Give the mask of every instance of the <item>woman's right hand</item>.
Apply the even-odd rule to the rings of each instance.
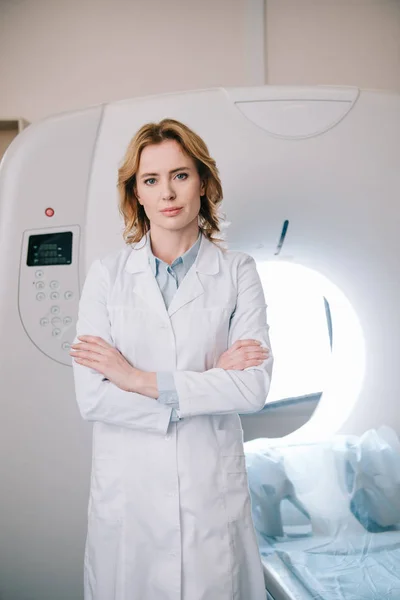
[[[270,351],[268,347],[262,347],[260,342],[256,340],[249,339],[245,340],[239,340],[233,344],[230,348],[223,353],[218,360],[216,367],[226,370],[244,370],[245,368],[257,366],[261,364],[269,357]]]

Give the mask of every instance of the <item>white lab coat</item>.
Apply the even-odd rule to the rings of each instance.
[[[85,600],[265,600],[262,569],[252,522],[241,425],[238,413],[250,413],[262,409],[268,392],[273,359],[269,358],[260,366],[240,371],[228,371],[214,367],[220,355],[237,340],[251,337],[270,347],[264,295],[254,259],[241,252],[223,251],[203,236],[196,261],[183,280],[167,310],[147,258],[148,234],[141,242],[93,264],[88,273],[80,303],[77,335],[97,335],[114,345],[135,367],[147,371],[173,371],[180,404],[181,421],[170,423],[171,409],[146,396],[123,391],[93,370],[74,363],[77,402],[83,419],[94,421],[92,472],[88,516],[88,531],[84,562]]]

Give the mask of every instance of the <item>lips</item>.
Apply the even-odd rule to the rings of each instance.
[[[175,207],[177,208],[170,209],[166,209],[162,211],[160,211],[164,214],[168,215],[177,214],[183,208],[181,207]]]

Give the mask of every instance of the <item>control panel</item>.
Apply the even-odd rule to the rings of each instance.
[[[80,228],[76,226],[25,231],[22,246],[19,282],[19,310],[24,329],[34,344],[46,355],[56,361],[66,365],[72,365],[69,350],[75,336],[80,291],[79,286],[78,264]]]

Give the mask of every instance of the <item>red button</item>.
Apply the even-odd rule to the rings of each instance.
[[[46,208],[45,212],[46,216],[51,217],[54,215],[54,209],[50,208]]]

